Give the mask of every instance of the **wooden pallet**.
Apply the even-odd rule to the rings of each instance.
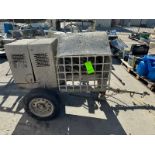
[[[121,58],[121,63],[122,61],[121,65],[125,66],[126,70],[130,73],[132,70],[133,72],[133,67],[128,64],[128,62],[127,62],[122,59]]]
[[[151,91],[155,90],[155,82],[153,82],[149,80],[144,77],[138,75],[133,69],[134,68],[127,63],[129,62],[127,62],[122,59],[121,60],[122,63],[120,64],[123,65],[127,71],[128,72],[133,75],[134,75],[135,78],[140,81],[148,87]]]

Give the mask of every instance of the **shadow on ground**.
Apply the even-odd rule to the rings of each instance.
[[[68,135],[66,134],[73,135],[107,135],[111,134],[118,135],[126,134],[120,123],[107,102],[105,101],[100,102],[100,107],[93,106],[96,104],[92,100],[88,100],[88,109],[89,113],[94,113],[96,108],[100,108],[101,111],[106,114],[106,119],[102,119],[85,116],[79,116],[75,113],[74,115],[68,114],[66,114],[64,106],[62,106],[61,113],[59,117],[53,120],[49,121],[38,121],[32,118],[25,113],[23,115],[15,129],[13,133],[15,135],[26,135],[24,134],[33,135],[37,135],[35,134],[44,135]],[[85,100],[85,98],[81,98],[73,96],[65,95],[65,98],[64,96],[62,97],[65,102],[65,106],[73,106],[78,107],[84,104]]]
[[[145,104],[140,106],[135,104],[136,105],[130,106],[125,106],[118,104],[120,101],[117,102],[115,106],[110,106],[108,102],[106,102],[110,100],[103,100],[99,102],[98,106],[95,101],[91,98],[87,98],[88,103],[86,106],[85,103],[86,97],[72,96],[68,94],[64,94],[63,93],[61,98],[64,104],[61,108],[61,112],[59,116],[56,119],[48,121],[39,121],[29,116],[25,113],[20,111],[24,108],[23,107],[22,98],[25,93],[20,89],[16,88],[16,86],[11,81],[6,86],[2,88],[1,86],[0,91],[0,95],[4,96],[0,104],[0,112],[6,112],[10,113],[19,114],[22,116],[18,123],[17,124],[12,134],[15,135],[110,135],[108,134],[117,135],[122,135],[126,134],[122,126],[117,118],[118,113],[123,110],[123,111],[143,109],[146,110],[155,110],[155,107]],[[69,107],[73,107],[77,108],[83,106],[89,111],[87,112],[95,115],[96,110],[98,110],[106,116],[106,117],[101,118],[103,117],[98,118],[81,115],[79,116],[76,112],[72,114],[66,113],[65,107],[67,106]],[[5,102],[8,96],[18,95],[21,94],[14,102],[10,108],[5,108],[2,106]],[[13,110],[15,106],[17,107],[15,111]],[[115,101],[116,103],[116,98]]]

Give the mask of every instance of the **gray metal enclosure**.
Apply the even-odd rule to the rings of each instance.
[[[6,53],[15,82],[19,87],[28,88],[34,88],[41,87],[46,88],[57,87],[57,83],[55,65],[55,61],[54,59],[56,55],[57,43],[57,39],[53,38],[49,38],[51,39],[24,39],[16,41],[5,46],[6,52]]]
[[[75,91],[79,92],[98,91],[105,91],[106,89],[109,85],[112,60],[111,59],[111,51],[110,49],[108,40],[107,35],[105,32],[91,32],[87,33],[83,33],[73,34],[63,36],[59,39],[57,51],[56,65],[57,69],[57,75],[59,90],[61,91],[70,92]],[[92,74],[88,74],[86,68],[87,67],[83,64],[89,60],[92,64],[94,69],[94,73]]]

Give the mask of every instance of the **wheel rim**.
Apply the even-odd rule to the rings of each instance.
[[[43,98],[35,98],[31,100],[29,104],[29,108],[31,112],[37,116],[42,117],[47,117],[53,114],[54,110],[54,106],[52,102],[50,100]]]

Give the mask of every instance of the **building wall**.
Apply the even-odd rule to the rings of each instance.
[[[148,27],[155,27],[155,19],[148,19],[146,24],[147,24]]]
[[[108,28],[111,27],[111,21],[113,20],[109,19],[96,19],[96,27],[104,28]]]
[[[141,24],[142,25],[146,25],[146,24],[148,20],[149,19],[131,19],[130,23],[131,21],[131,25],[135,26],[139,26]]]
[[[150,27],[154,27],[155,25],[155,19],[121,19],[120,25],[125,26],[137,26],[144,25]]]

